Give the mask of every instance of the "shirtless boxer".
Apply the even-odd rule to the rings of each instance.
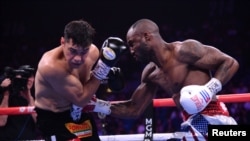
[[[196,40],[190,39],[183,41],[184,42],[179,41],[168,43],[161,38],[157,24],[148,19],[142,19],[135,22],[129,29],[127,33],[127,42],[131,53],[137,61],[143,62],[148,64],[143,71],[141,79],[141,83],[134,92],[131,99],[124,101],[112,102],[111,111],[111,115],[120,118],[137,118],[143,113],[154,97],[160,86],[166,93],[166,97],[172,97],[175,102],[176,106],[182,110],[185,116],[185,122],[183,122],[181,126],[183,131],[194,133],[198,136],[200,140],[206,140],[207,136],[207,124],[237,124],[233,118],[229,116],[227,109],[223,103],[216,100],[216,94],[221,91],[223,85],[225,85],[233,76],[237,72],[239,65],[237,61],[233,58],[214,47],[207,45],[205,45]]]
[[[126,49],[126,47],[120,38],[110,37],[105,41],[100,52],[96,46],[92,43],[95,32],[94,29],[88,22],[81,20],[76,20],[68,23],[65,27],[63,36],[60,41],[60,46],[44,53],[39,63],[35,78],[35,109],[38,115],[37,120],[37,125],[42,132],[45,140],[52,140],[63,141],[77,139],[87,141],[100,141],[94,120],[89,113],[81,113],[82,108],[92,99],[97,90],[100,85],[101,80],[105,79],[111,68],[117,61],[122,52]],[[111,111],[102,111],[106,113]]]

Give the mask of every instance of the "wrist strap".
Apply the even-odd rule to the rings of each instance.
[[[222,86],[221,82],[217,79],[216,78],[212,78],[209,82],[207,82],[205,86],[214,94],[216,94],[220,91],[222,90]]]
[[[98,112],[108,115],[111,113],[110,105],[111,107],[111,105],[109,101],[105,101],[100,99],[96,99],[96,103],[95,107],[93,111],[96,112]]]
[[[103,61],[99,59],[93,71],[92,71],[94,76],[98,79],[101,80],[106,79],[106,77],[108,74],[111,68],[112,67],[110,67],[103,62]]]

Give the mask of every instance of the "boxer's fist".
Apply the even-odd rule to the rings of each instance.
[[[108,75],[108,78],[107,82],[108,88],[112,90],[113,91],[119,91],[123,89],[125,84],[124,81],[124,77],[122,72],[120,68],[116,67],[112,67]]]
[[[190,114],[194,114],[199,112],[203,110],[210,102],[215,95],[222,89],[222,85],[220,81],[215,78],[212,78],[207,84],[203,85],[191,85],[183,87],[180,92],[180,103],[186,112]]]
[[[100,58],[97,63],[93,71],[93,75],[98,79],[101,80],[105,79],[109,72],[111,67],[115,65],[119,59],[122,54],[127,50],[127,46],[125,44],[123,40],[117,37],[109,37],[109,38],[105,40],[102,46],[100,53]]]
[[[115,64],[118,60],[121,55],[127,50],[127,46],[125,44],[123,40],[117,37],[110,37],[106,39],[103,44],[101,50],[101,54],[100,59],[107,65],[111,67],[115,65]]]

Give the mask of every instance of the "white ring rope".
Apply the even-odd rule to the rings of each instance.
[[[100,136],[101,141],[143,141],[145,134],[126,134],[122,135],[104,135]],[[187,140],[189,137],[193,139],[194,136],[187,132],[176,132],[172,133],[154,133],[153,136],[153,141],[165,141],[171,139],[182,139],[184,135]],[[204,137],[195,136],[199,139],[199,138],[204,139]]]

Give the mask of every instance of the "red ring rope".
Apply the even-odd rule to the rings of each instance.
[[[218,100],[222,102],[228,103],[245,102],[250,102],[250,93],[243,93],[241,94],[231,94],[217,95]],[[15,115],[28,114],[35,113],[34,106],[25,106],[21,107],[14,107],[0,108],[0,115]],[[175,104],[172,99],[173,98],[164,98],[162,99],[153,99],[153,106],[156,107],[171,107],[175,106]]]
[[[217,99],[222,102],[229,103],[246,102],[250,102],[250,93],[243,93],[241,94],[229,94],[217,95]],[[175,106],[175,104],[173,100],[171,99],[173,98],[162,98],[164,99],[160,98],[162,99],[153,99],[153,106],[156,107],[171,107]]]
[[[34,106],[23,106],[21,107],[12,107],[0,108],[0,115],[17,115],[28,114],[35,113],[34,108]]]

